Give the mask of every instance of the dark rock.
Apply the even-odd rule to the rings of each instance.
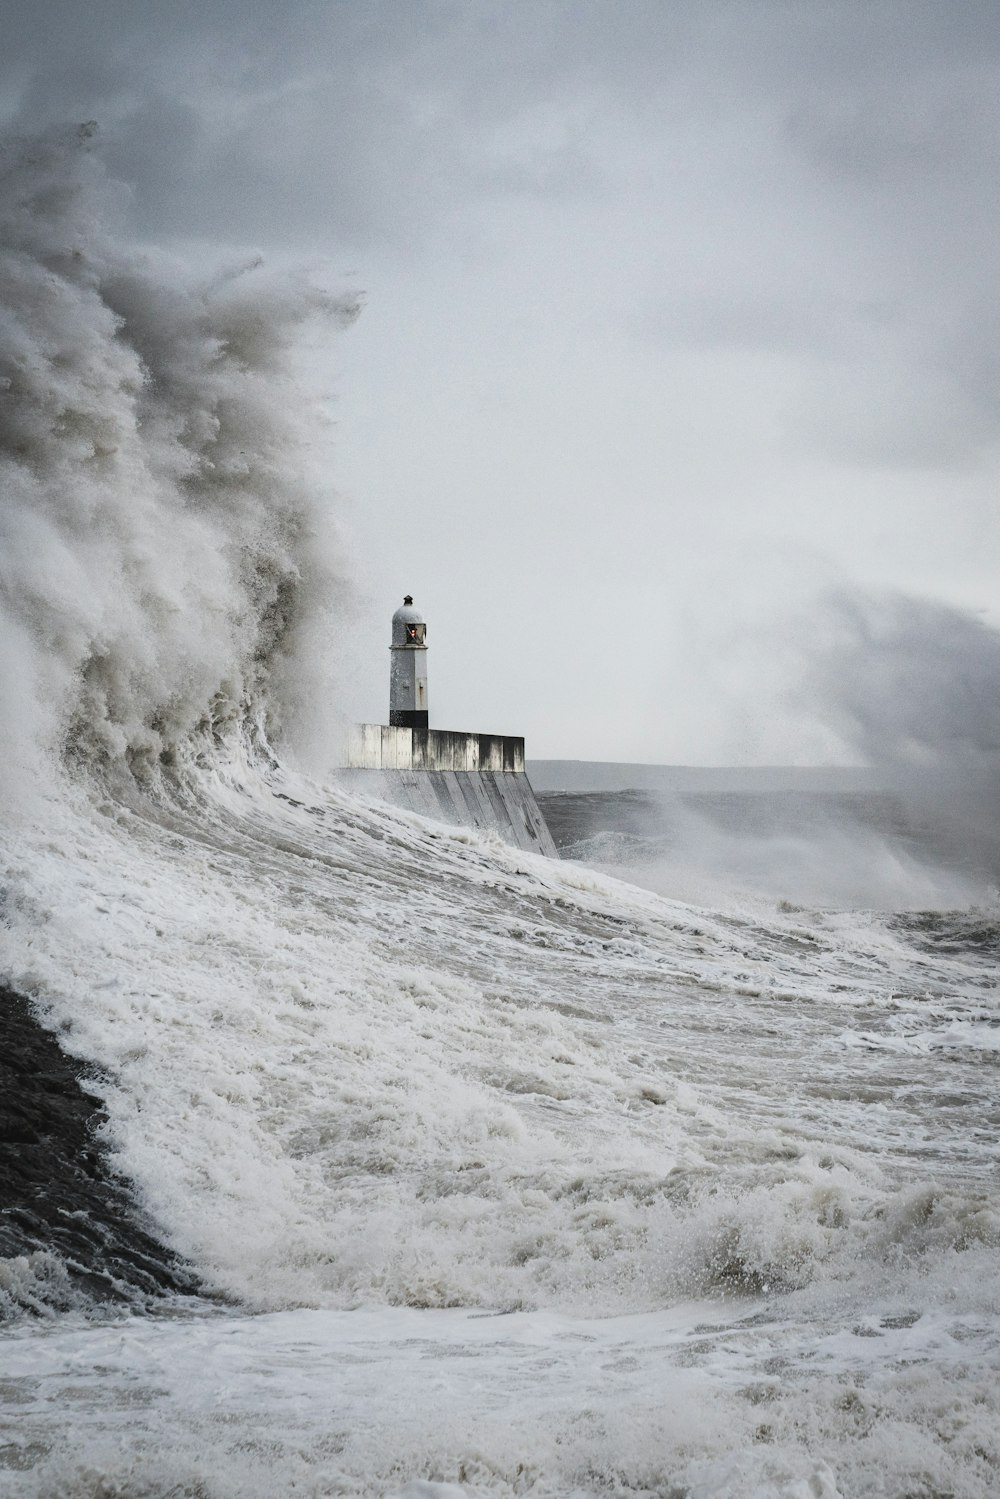
[[[87,1069],[61,1051],[55,1037],[38,1022],[28,1001],[0,985],[0,1012],[3,1043],[0,1049],[0,1266],[7,1260],[7,1303],[35,1309],[99,1301],[147,1303],[166,1294],[195,1292],[194,1277],[155,1238],[130,1197],[126,1184],[112,1169],[98,1132],[107,1115],[87,1089]],[[27,1273],[19,1277],[9,1262],[27,1259]],[[18,1281],[26,1287],[19,1299]]]

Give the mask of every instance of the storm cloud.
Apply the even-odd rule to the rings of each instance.
[[[666,3],[587,0],[346,0],[263,9],[240,4],[8,2],[0,103],[8,133],[94,119],[107,168],[130,186],[133,234],[205,260],[260,252],[271,261],[319,264],[335,289],[367,294],[366,316],[332,347],[316,379],[339,385],[340,483],[368,607],[355,637],[357,714],[382,716],[385,620],[404,591],[414,591],[433,623],[432,700],[450,726],[525,730],[534,753],[639,759],[807,759],[838,745],[782,708],[771,647],[775,620],[830,585],[908,591],[945,608],[994,610],[997,591],[995,483],[1000,426],[995,185],[1000,144],[1000,14],[991,3]]]

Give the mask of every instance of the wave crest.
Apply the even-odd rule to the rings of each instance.
[[[74,759],[142,767],[224,740],[233,728],[270,738],[281,735],[322,692],[323,654],[313,647],[344,595],[329,489],[311,445],[323,416],[307,393],[297,351],[308,324],[346,323],[358,304],[318,288],[303,276],[274,282],[259,261],[198,278],[177,262],[123,243],[120,225],[123,189],[106,175],[93,149],[93,130],[85,127],[7,146],[0,156],[0,289],[5,310],[0,321],[0,381],[5,397],[0,429],[0,473],[6,498],[3,523],[4,692],[23,706],[0,757],[22,780],[37,778],[39,762],[69,750]]]

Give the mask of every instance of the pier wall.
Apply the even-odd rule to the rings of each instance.
[[[349,737],[344,767],[337,776],[344,783],[395,805],[450,825],[494,830],[515,847],[553,857],[559,857],[524,769],[524,739],[519,737],[365,724],[354,726]]]
[[[525,769],[524,739],[520,737],[372,724],[353,725],[347,744],[346,767],[351,769],[440,771],[447,770],[523,773]]]

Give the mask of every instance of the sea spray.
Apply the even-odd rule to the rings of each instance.
[[[874,767],[882,784],[900,799],[929,844],[935,837],[942,858],[996,884],[1000,877],[1000,632],[976,614],[941,602],[898,594],[883,596],[857,590],[844,590],[827,600],[809,631],[808,684],[803,690],[858,757]]]
[[[565,852],[658,891],[705,905],[755,903],[765,910],[779,900],[807,906],[909,910],[975,906],[994,912],[1000,873],[1000,635],[984,618],[938,601],[846,588],[817,600],[809,616],[766,628],[765,638],[795,683],[787,695],[802,717],[819,721],[841,759],[853,762],[858,782],[852,791],[837,786],[837,770],[812,772],[818,784],[808,792],[794,791],[793,771],[784,790],[750,787],[735,769],[729,789],[717,769],[715,790],[673,786],[668,768],[639,768],[644,788],[596,798],[586,791],[556,797],[547,805]]]
[[[5,1337],[0,1494],[266,1496],[293,1494],[597,1494],[990,1496],[1000,1470],[998,1368],[995,974],[944,917],[941,938],[863,913],[691,906],[346,795],[281,763],[322,692],[311,645],[339,569],[326,506],[308,479],[286,329],[314,305],[310,293],[275,289],[260,269],[196,284],[162,258],[122,248],[108,224],[121,205],[84,141],[51,138],[8,157],[11,445],[6,461],[6,754],[29,791],[4,831],[3,974],[81,1062],[106,1112],[99,1135],[146,1223],[217,1299],[100,1327],[61,1313],[43,1337],[22,1324]]]
[[[295,277],[275,281],[259,263],[198,277],[167,257],[123,242],[120,220],[122,189],[103,173],[89,127],[7,145],[0,157],[0,284],[4,309],[0,332],[0,483],[2,487],[3,694],[19,711],[5,713],[0,764],[21,789],[45,775],[57,755],[128,766],[134,773],[225,737],[230,728],[275,738],[330,699],[331,651],[307,650],[346,600],[328,489],[310,452],[322,427],[319,408],[294,372],[293,348],[304,323],[317,317],[343,325],[357,306]]]

